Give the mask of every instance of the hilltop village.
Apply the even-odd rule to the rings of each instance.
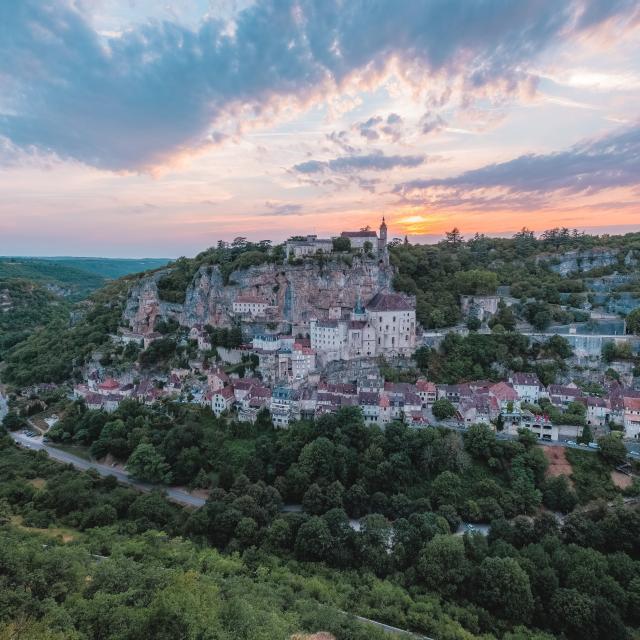
[[[252,264],[226,281],[217,267],[199,267],[182,301],[164,301],[160,294],[167,271],[159,271],[141,280],[130,293],[119,330],[110,337],[113,345],[142,354],[129,368],[104,365],[98,352],[83,369],[83,380],[74,386],[74,397],[83,398],[90,409],[115,410],[124,399],[132,398],[149,405],[165,398],[210,407],[216,416],[227,415],[238,421],[253,423],[266,413],[276,427],[285,427],[295,420],[310,419],[348,407],[359,407],[366,423],[384,426],[397,419],[416,427],[445,422],[457,428],[484,422],[514,436],[523,427],[545,441],[580,439],[583,427],[589,426],[594,436],[615,425],[630,439],[640,435],[640,393],[619,376],[597,389],[581,388],[573,382],[543,384],[535,373],[504,371],[503,381],[479,380],[457,384],[437,384],[421,375],[408,382],[388,372],[413,371],[415,350],[442,342],[443,334],[423,329],[416,320],[416,297],[393,290],[386,224],[384,218],[378,230],[343,231],[338,237],[326,239],[313,235],[291,238],[284,246],[284,264]],[[493,319],[514,300],[504,295],[461,295],[460,304],[464,316],[481,324]],[[142,365],[168,345],[167,332],[179,337],[178,345],[189,353],[178,366],[162,369]],[[584,348],[585,338],[572,329],[564,337],[578,358],[590,355]],[[636,343],[622,331],[614,340]],[[549,334],[531,334],[530,341],[549,339]],[[589,336],[586,343],[597,341],[599,336]]]

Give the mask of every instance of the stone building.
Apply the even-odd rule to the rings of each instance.
[[[311,346],[323,362],[381,356],[411,356],[416,348],[416,325],[415,302],[400,294],[381,292],[375,295],[364,308],[359,301],[348,319],[311,320],[310,326]]]

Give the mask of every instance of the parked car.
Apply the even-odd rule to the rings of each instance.
[[[595,442],[590,442],[588,445],[589,448],[594,449],[599,449],[599,445]]]
[[[567,444],[571,446],[575,446],[578,444],[575,441],[571,440],[566,442],[568,443]]]

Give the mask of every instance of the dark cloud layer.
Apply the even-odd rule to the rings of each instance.
[[[292,169],[301,174],[314,174],[327,172],[342,173],[349,173],[363,171],[384,171],[400,167],[405,168],[417,167],[425,161],[426,157],[422,155],[392,155],[388,156],[380,153],[374,153],[365,155],[346,156],[324,161],[312,160],[297,164]]]
[[[213,19],[204,20],[196,32],[170,22],[149,23],[126,31],[120,37],[107,40],[95,32],[88,17],[76,9],[72,0],[24,0],[0,2],[0,134],[22,149],[50,152],[96,166],[115,170],[143,168],[164,163],[170,157],[206,144],[219,144],[224,134],[211,132],[217,120],[243,106],[258,114],[281,98],[320,99],[333,87],[347,81],[354,72],[381,73],[391,59],[418,65],[429,71],[461,76],[469,91],[499,80],[515,87],[522,77],[522,65],[559,40],[596,27],[612,19],[628,22],[638,17],[640,9],[636,0],[533,0],[527,3],[510,0],[403,0],[384,2],[353,0],[260,0],[239,14],[232,29]]]
[[[487,189],[499,188],[509,194],[508,202],[539,202],[538,197],[542,194],[561,191],[571,194],[585,194],[596,193],[606,189],[640,185],[640,124],[622,129],[599,139],[582,142],[565,151],[543,155],[529,154],[501,163],[488,165],[453,177],[441,179],[419,179],[396,185],[395,192],[409,197],[418,192],[428,191],[445,193],[438,198],[451,199],[459,203],[469,200],[469,195]]]

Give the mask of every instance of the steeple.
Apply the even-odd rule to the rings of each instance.
[[[387,227],[384,216],[383,215],[382,221],[380,227],[380,233],[379,237],[381,245],[386,246],[387,242]]]

